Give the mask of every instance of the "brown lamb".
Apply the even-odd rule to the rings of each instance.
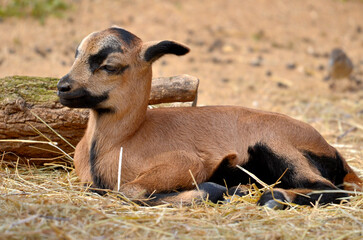
[[[87,183],[92,183],[92,187],[102,194],[106,189],[117,190],[119,151],[123,147],[121,191],[125,196],[134,199],[145,199],[144,203],[151,205],[167,202],[173,204],[190,204],[195,200],[208,199],[214,202],[222,201],[225,194],[244,194],[245,185],[255,181],[236,166],[240,165],[268,184],[273,184],[283,175],[281,182],[273,191],[265,191],[258,203],[270,207],[285,208],[283,202],[290,202],[303,205],[337,203],[348,195],[339,189],[352,190],[361,190],[362,182],[334,147],[330,146],[318,132],[308,124],[293,119],[285,115],[234,106],[220,106],[148,109],[148,105],[152,76],[152,63],[165,54],[183,55],[189,52],[188,48],[174,41],[142,42],[136,35],[117,27],[113,27],[102,31],[93,33],[84,38],[77,49],[75,61],[69,73],[58,82],[58,95],[62,104],[74,108],[91,108],[90,116],[86,133],[77,146],[74,158],[75,169],[81,181]]]

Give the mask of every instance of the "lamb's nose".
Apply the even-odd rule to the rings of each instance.
[[[70,81],[68,75],[67,75],[63,77],[59,80],[59,81],[57,85],[57,88],[59,92],[67,92],[71,90],[71,86]]]

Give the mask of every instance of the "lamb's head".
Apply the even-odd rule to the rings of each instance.
[[[143,99],[149,97],[152,74],[151,67],[153,62],[165,54],[183,55],[189,52],[188,48],[178,43],[171,41],[148,42],[144,43],[135,35],[123,29],[117,27],[113,27],[102,31],[92,33],[82,40],[76,51],[75,60],[69,73],[60,79],[57,86],[58,90],[58,95],[62,104],[69,107],[113,110],[118,105],[122,105],[127,102],[138,101],[137,98]]]

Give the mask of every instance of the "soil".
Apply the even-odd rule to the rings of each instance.
[[[311,123],[328,138],[332,139],[344,133],[349,126],[323,126],[324,122],[319,122],[321,115],[335,117],[353,116],[358,134],[358,146],[363,138],[363,84],[358,84],[363,78],[363,1],[357,0],[344,1],[332,0],[274,0],[214,0],[146,1],[78,0],[72,2],[72,8],[62,18],[50,17],[42,24],[39,20],[28,18],[8,18],[0,20],[0,77],[12,75],[22,75],[60,78],[67,73],[73,61],[76,47],[83,38],[90,33],[115,25],[122,27],[132,32],[145,41],[170,39],[184,43],[192,49],[185,57],[167,56],[154,63],[154,77],[188,74],[198,77],[200,81],[198,105],[239,105],[284,113]],[[347,79],[336,81],[334,89],[330,87],[332,82],[322,80],[327,74],[327,66],[331,50],[337,47],[344,49],[355,65],[353,73],[355,81]]]
[[[126,0],[120,1],[98,0],[90,1],[72,1],[73,7],[62,18],[50,17],[43,25],[39,20],[29,18],[21,19],[16,18],[4,19],[0,22],[0,77],[12,75],[23,75],[59,77],[67,73],[74,59],[75,48],[83,38],[91,32],[103,29],[116,24],[134,33],[145,41],[171,39],[187,44],[191,49],[191,53],[181,58],[172,56],[164,57],[154,65],[154,76],[167,76],[185,73],[199,77],[201,81],[199,100],[201,104],[227,104],[250,105],[253,101],[261,101],[261,94],[256,95],[250,88],[265,88],[265,92],[286,85],[294,89],[331,94],[327,83],[321,81],[325,75],[329,52],[335,47],[342,47],[351,58],[356,66],[355,72],[362,79],[363,59],[363,1],[312,0],[302,1],[281,0],[273,1],[266,0],[248,1],[233,0],[197,1],[188,0],[178,1],[146,1],[140,0],[132,1]],[[287,67],[288,64],[296,66],[292,69]]]

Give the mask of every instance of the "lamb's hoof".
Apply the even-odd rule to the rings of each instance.
[[[282,204],[287,201],[284,195],[280,192],[275,190],[272,196],[272,192],[270,191],[264,193],[259,200],[257,204],[261,206],[264,206],[273,209],[278,210],[282,210],[286,208],[286,204]]]
[[[283,210],[285,207],[286,206],[274,200],[270,200],[266,202],[266,204],[265,202],[263,206],[267,207],[271,209],[278,210]]]
[[[216,203],[217,203],[224,200],[224,194],[227,190],[224,186],[211,182],[205,182],[200,184],[199,183],[198,187],[201,192],[204,193],[204,199],[207,197],[211,202]]]

